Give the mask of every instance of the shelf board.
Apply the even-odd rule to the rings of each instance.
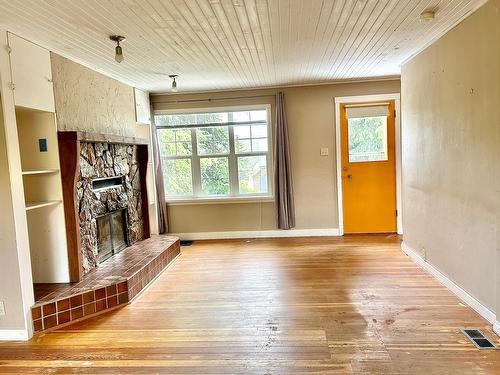
[[[36,175],[51,174],[58,173],[59,171],[59,169],[46,169],[44,170],[26,170],[22,172],[22,175]]]
[[[62,201],[58,200],[54,200],[56,201],[50,201],[30,202],[26,202],[26,204],[25,206],[27,211],[36,209],[49,206],[56,205],[62,203]]]

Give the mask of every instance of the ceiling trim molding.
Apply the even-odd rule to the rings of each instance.
[[[397,76],[375,77],[371,78],[359,79],[337,80],[316,82],[297,84],[281,85],[260,87],[240,88],[229,89],[213,90],[184,91],[180,91],[176,93],[167,92],[151,92],[149,96],[178,96],[188,94],[201,94],[220,93],[238,91],[244,91],[267,90],[291,88],[318,86],[336,85],[356,83],[368,83],[372,82],[395,81],[400,81],[402,76],[398,75]]]

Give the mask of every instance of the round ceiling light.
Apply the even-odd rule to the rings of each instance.
[[[420,14],[420,21],[425,23],[430,22],[435,19],[436,13],[436,12],[432,10],[428,10],[423,12]]]

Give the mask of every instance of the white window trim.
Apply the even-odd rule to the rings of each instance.
[[[271,108],[271,104],[263,104],[260,105],[226,106],[220,107],[207,107],[183,109],[159,110],[154,111],[153,116],[195,113],[226,112],[231,112],[262,109],[267,110],[268,140],[268,152],[255,152],[238,154],[234,154],[234,125],[229,125],[229,138],[230,150],[229,154],[219,155],[198,155],[196,149],[197,145],[196,138],[192,138],[192,155],[188,156],[174,156],[169,159],[192,159],[193,196],[166,196],[166,203],[170,205],[218,204],[229,203],[246,203],[269,202],[274,201],[274,153]],[[268,192],[261,194],[236,194],[221,196],[214,196],[196,195],[197,191],[201,191],[201,185],[199,169],[199,159],[206,157],[228,157],[230,171],[233,170],[237,171],[236,162],[236,157],[247,156],[263,156],[264,154],[267,158],[267,166]],[[233,174],[229,173],[230,192],[239,191],[239,185],[237,172]],[[190,131],[195,132],[197,128],[193,127]]]

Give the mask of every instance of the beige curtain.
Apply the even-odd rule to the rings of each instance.
[[[159,151],[158,139],[157,134],[157,129],[154,120],[154,115],[152,115],[151,118],[152,123],[151,130],[152,146],[153,150],[154,170],[156,187],[157,202],[158,224],[159,233],[162,234],[168,233],[168,219],[165,195],[163,175],[160,156]],[[151,113],[153,114],[153,110],[151,106]]]
[[[277,225],[279,229],[290,229],[295,227],[295,218],[291,163],[290,156],[287,124],[285,111],[284,94],[280,91],[276,96],[276,110],[275,133],[275,158],[274,169],[275,191],[275,212]]]

